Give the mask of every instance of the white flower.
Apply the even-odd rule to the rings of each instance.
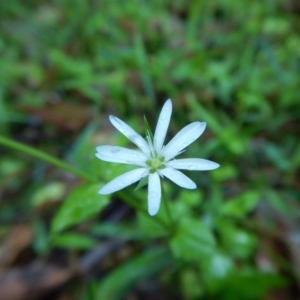
[[[158,211],[160,206],[161,196],[160,176],[166,177],[181,187],[188,189],[195,189],[196,185],[194,182],[177,169],[193,170],[194,171],[212,170],[218,168],[219,164],[208,160],[195,158],[180,159],[176,160],[173,158],[182,153],[186,147],[197,139],[203,132],[206,126],[206,122],[194,122],[188,125],[178,132],[172,140],[165,146],[163,146],[171,116],[172,110],[172,103],[169,98],[164,105],[160,114],[156,128],[153,141],[148,132],[147,141],[129,126],[115,116],[109,116],[111,123],[117,129],[137,146],[141,150],[133,150],[115,146],[100,146],[96,148],[97,152],[96,155],[99,159],[110,162],[130,164],[140,166],[138,168],[120,175],[101,188],[99,194],[109,194],[122,189],[140,180],[144,177],[148,176],[148,211],[151,216],[155,215]]]

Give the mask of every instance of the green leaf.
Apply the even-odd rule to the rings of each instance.
[[[202,282],[202,276],[199,274],[198,269],[194,268],[194,266],[190,266],[189,268],[182,269],[179,275],[180,277],[180,286],[182,294],[182,299],[192,300],[193,299],[202,299],[199,297],[204,296],[204,286]]]
[[[50,202],[54,202],[62,198],[66,191],[66,188],[64,184],[60,182],[54,182],[43,186],[39,187],[32,197],[32,202],[33,206],[37,206]]]
[[[144,123],[146,135],[150,135],[149,136],[153,142],[154,138],[154,137],[148,122],[146,118],[146,116],[144,116]]]
[[[253,210],[258,202],[260,201],[260,193],[257,191],[250,191],[242,194],[235,198],[230,200],[223,205],[221,209],[222,214],[229,216],[237,217],[242,218],[240,217],[245,217],[245,215]]]
[[[138,184],[135,188],[134,191],[141,189],[143,187],[148,184],[148,176],[146,176],[144,177],[140,180]]]
[[[93,136],[98,128],[98,121],[91,121],[77,136],[76,141],[70,149],[66,157],[66,160],[77,166],[81,169],[94,175],[99,178],[103,178],[99,176],[99,165],[99,159],[96,159],[93,151],[91,151],[91,140]]]
[[[57,213],[54,218],[51,229],[53,233],[61,231],[66,228],[86,220],[94,216],[105,208],[109,201],[108,195],[99,195],[98,192],[99,188],[99,184],[84,184],[74,189],[62,205]]]
[[[254,251],[257,244],[257,241],[254,235],[244,230],[240,229],[228,222],[224,221],[219,221],[216,225],[223,245],[228,252],[232,255],[236,257],[243,258],[248,258]]]
[[[183,203],[185,207],[186,206],[192,208],[199,207],[203,200],[203,192],[200,190],[196,191],[198,192],[196,194],[195,191],[191,190],[188,190],[182,189],[178,198],[182,200],[175,203]]]
[[[90,237],[75,233],[66,233],[62,234],[58,235],[60,236],[55,236],[52,242],[54,246],[63,248],[70,249],[84,250],[93,248],[96,244],[94,240]]]
[[[198,220],[187,219],[183,219],[179,224],[175,235],[170,242],[170,246],[173,252],[176,257],[181,258],[188,260],[194,260],[198,261],[215,251],[216,246],[216,242],[211,230]]]
[[[166,255],[165,250],[161,249],[150,249],[152,251],[144,252],[127,261],[127,262],[111,271],[106,278],[105,278],[99,283],[99,287],[96,299],[109,299],[113,300],[118,299],[124,299],[124,295],[133,285],[137,285],[138,282],[155,274],[159,272],[163,269],[167,267],[170,262],[170,257]]]
[[[222,167],[211,173],[212,178],[216,181],[222,182],[223,181],[230,180],[234,179],[238,177],[238,173],[237,168],[235,165],[225,164],[223,165],[222,163]]]
[[[251,270],[243,270],[237,271],[229,276],[224,282],[223,286],[215,293],[213,298],[215,299],[230,300],[235,299],[252,300],[263,299],[267,292],[277,287],[283,286],[287,284],[287,281],[278,275],[270,273],[262,273],[255,270]]]
[[[34,233],[34,238],[33,243],[32,245],[35,251],[41,256],[48,255],[46,254],[50,252],[51,248],[49,245],[49,234],[47,230],[46,224],[41,220],[37,219],[32,221],[32,226]]]
[[[284,149],[282,149],[281,145],[277,145],[270,143],[265,143],[264,146],[264,150],[266,153],[266,155],[268,158],[277,168],[279,170],[286,172],[291,169],[291,159],[284,153]]]
[[[220,251],[216,251],[210,255],[206,256],[206,258],[200,261],[200,265],[202,270],[202,277],[211,291],[218,290],[223,284],[224,280],[226,280],[230,274],[232,274],[234,270],[234,266],[233,262],[230,257]]]
[[[101,222],[93,227],[92,230],[92,234],[97,236],[104,237],[116,237],[122,239],[127,239],[131,240],[142,239],[143,235],[141,231],[137,229],[135,224],[122,223],[118,222],[119,223],[109,222]]]
[[[286,214],[286,215],[291,217],[295,217],[295,211],[292,207],[288,201],[286,201],[285,197],[282,193],[282,192],[276,190],[276,191],[270,189],[265,192],[265,197],[264,197],[266,200],[272,207],[273,208],[279,212]]]
[[[137,217],[138,219],[138,227],[141,231],[142,232],[144,237],[152,238],[156,238],[165,236],[169,233],[163,228],[162,228],[161,224],[157,222],[157,216],[149,217],[151,216],[146,215],[143,213],[138,213]]]

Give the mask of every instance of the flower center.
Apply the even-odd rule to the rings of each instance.
[[[158,168],[160,167],[162,162],[157,158],[154,158],[151,162],[151,164],[152,168],[156,169],[160,169]]]
[[[156,157],[154,158],[153,158],[147,161],[147,163],[150,168],[150,172],[153,173],[160,169],[164,168],[164,158],[162,157]]]

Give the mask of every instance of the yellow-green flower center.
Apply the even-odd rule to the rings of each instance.
[[[156,158],[155,158],[151,160],[151,167],[154,169],[159,169],[159,167],[160,167],[162,163],[160,159]]]
[[[164,158],[162,157],[156,157],[154,158],[153,158],[147,161],[147,164],[150,168],[150,172],[153,173],[160,169],[164,168]]]

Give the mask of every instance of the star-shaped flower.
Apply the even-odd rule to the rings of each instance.
[[[194,122],[188,125],[178,132],[170,142],[165,146],[163,145],[166,135],[172,111],[172,103],[169,98],[164,105],[160,114],[155,131],[153,141],[149,132],[148,132],[146,140],[128,125],[121,120],[114,116],[109,116],[111,123],[117,129],[137,146],[140,150],[127,149],[122,147],[105,145],[96,148],[97,152],[96,155],[99,159],[110,162],[136,165],[138,168],[120,175],[102,187],[99,192],[101,194],[109,194],[122,189],[148,176],[148,211],[151,216],[155,215],[159,210],[161,198],[161,190],[160,177],[166,177],[181,187],[188,189],[195,189],[196,185],[193,181],[177,169],[183,169],[193,171],[197,171],[212,170],[218,168],[219,164],[208,160],[196,158],[173,159],[183,152],[185,148],[196,140],[203,132],[206,126],[206,122]]]

